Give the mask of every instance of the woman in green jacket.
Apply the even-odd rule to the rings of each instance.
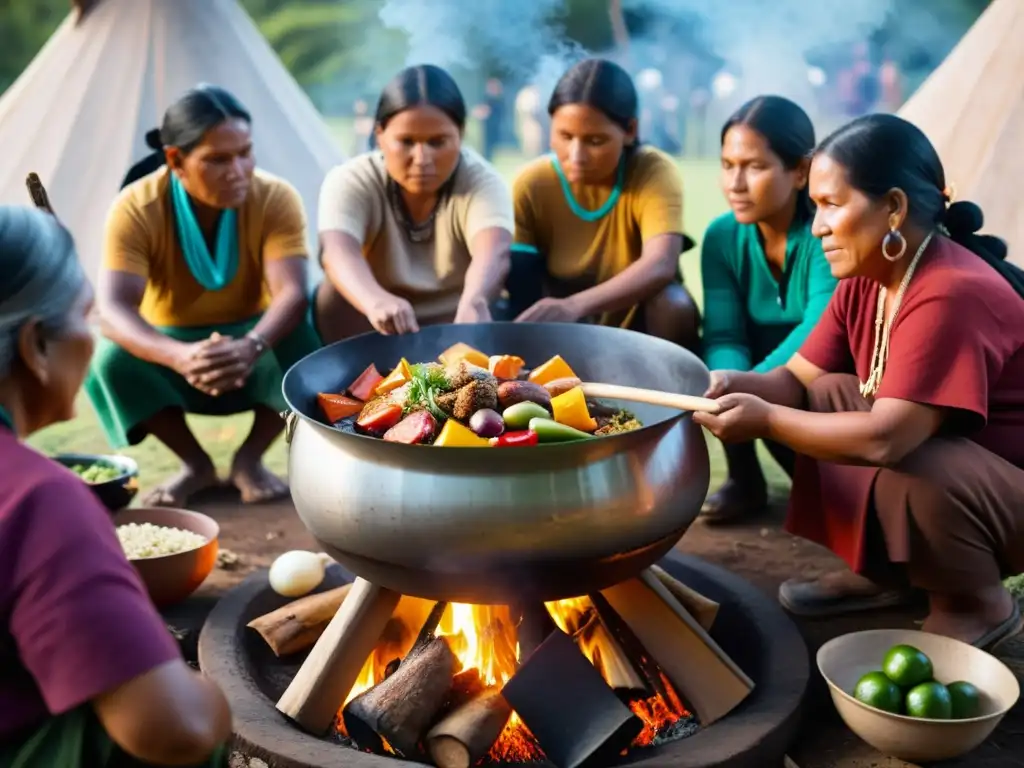
[[[829,302],[836,284],[818,241],[811,233],[813,210],[807,191],[809,156],[815,145],[814,127],[806,113],[795,103],[777,96],[760,96],[743,105],[726,123],[721,134],[721,184],[732,210],[711,222],[702,243],[702,273],[705,312],[703,337],[705,360],[710,369],[765,372],[782,365],[798,350]],[[726,447],[730,479],[706,501],[702,515],[711,524],[743,519],[764,510],[767,500],[766,482],[752,442]],[[791,470],[792,454],[779,446],[766,446],[786,472]]]

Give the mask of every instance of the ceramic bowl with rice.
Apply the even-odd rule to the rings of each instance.
[[[121,511],[115,519],[118,537],[127,557],[141,577],[154,603],[159,607],[166,607],[186,599],[205,581],[215,566],[218,550],[219,525],[211,518],[198,512],[169,508],[138,508]]]

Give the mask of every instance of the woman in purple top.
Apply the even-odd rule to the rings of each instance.
[[[0,207],[0,428],[0,767],[99,768],[110,765],[203,765],[220,760],[231,729],[231,715],[224,696],[214,684],[188,667],[123,553],[108,514],[76,475],[19,443],[19,438],[74,416],[74,403],[92,354],[93,340],[87,320],[93,292],[81,269],[70,234],[48,214],[22,207]]]

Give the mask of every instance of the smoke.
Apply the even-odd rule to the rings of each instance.
[[[812,86],[808,78],[807,56],[811,51],[842,47],[848,50],[850,43],[861,40],[883,26],[894,7],[894,0],[850,0],[841,3],[836,0],[732,0],[625,0],[625,8],[698,24],[698,35],[713,52],[725,61],[726,68],[736,76],[737,97],[744,98],[767,92],[788,96],[800,101],[809,99]]]
[[[476,6],[460,0],[388,0],[378,14],[385,27],[403,32],[407,38],[406,66],[428,62],[448,69],[477,70],[483,61],[493,62],[513,81],[534,83],[543,91],[572,63],[585,55],[584,51],[564,38],[563,31],[557,23],[557,14],[564,8],[564,0],[481,0]]]

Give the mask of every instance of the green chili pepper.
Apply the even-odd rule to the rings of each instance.
[[[528,401],[523,401],[505,409],[502,414],[502,418],[507,428],[514,430],[526,430],[532,418],[546,418],[550,419],[551,413],[541,405]]]
[[[529,425],[530,430],[537,433],[539,442],[544,443],[575,441],[593,438],[590,434],[547,418],[536,417],[530,420]]]

